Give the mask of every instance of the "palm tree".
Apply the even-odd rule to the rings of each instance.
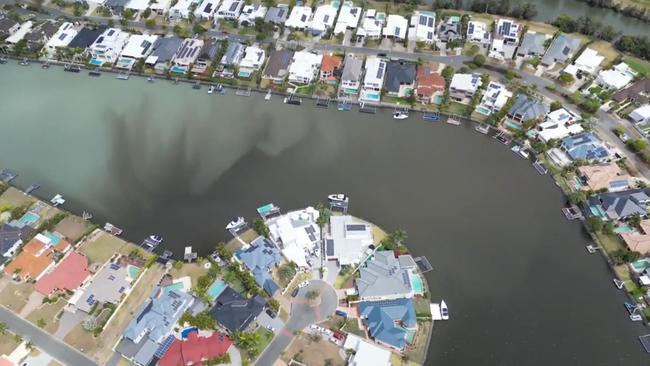
[[[391,233],[391,237],[395,244],[400,245],[402,245],[405,240],[407,239],[407,235],[405,231],[401,229],[396,229]]]
[[[8,327],[6,323],[2,322],[0,322],[0,334],[5,335],[7,331]]]

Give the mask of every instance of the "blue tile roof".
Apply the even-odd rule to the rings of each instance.
[[[402,350],[407,344],[407,331],[403,328],[414,328],[416,325],[416,313],[411,299],[399,299],[397,300],[370,302],[363,302],[359,303],[359,310],[360,314],[366,321],[367,327],[371,336],[377,340]]]
[[[562,148],[565,150],[572,160],[583,160],[588,161],[605,159],[610,156],[610,153],[601,140],[592,132],[586,132],[573,136],[568,136],[562,140]]]
[[[269,272],[274,267],[278,265],[281,261],[281,255],[279,250],[275,244],[265,237],[261,236],[251,242],[250,246],[244,250],[237,251],[236,255],[252,273],[255,278],[257,283],[268,293],[272,295],[276,292],[279,287],[273,280]]]

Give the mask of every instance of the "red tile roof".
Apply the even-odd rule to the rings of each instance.
[[[342,58],[338,56],[328,55],[324,55],[322,59],[321,67],[321,71],[324,72],[331,72],[336,69],[340,67],[342,62]]]
[[[432,96],[435,92],[444,91],[445,87],[445,79],[441,75],[433,70],[438,68],[431,65],[422,65],[418,67],[417,74],[417,94],[425,96]]]
[[[233,342],[226,336],[215,332],[209,337],[200,337],[196,332],[192,332],[188,335],[188,339],[184,341],[177,339],[173,342],[169,349],[159,361],[159,366],[184,366],[191,365],[195,366],[204,364],[201,361],[215,358],[225,354]]]
[[[40,293],[47,296],[56,290],[66,290],[75,291],[90,275],[88,268],[88,261],[85,256],[76,252],[72,252],[65,257],[53,271],[44,275],[35,285],[35,289]]]

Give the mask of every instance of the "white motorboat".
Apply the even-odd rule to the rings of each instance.
[[[270,88],[264,98],[266,100],[264,101],[269,101],[271,98],[272,94]]]
[[[49,201],[56,207],[65,203],[65,200],[62,195],[58,194],[57,194]]]
[[[449,315],[448,308],[444,300],[442,300],[440,304],[440,308],[441,316],[442,320],[447,320],[449,319]]]
[[[215,89],[214,85],[210,85],[209,89],[208,90],[208,94],[213,94],[213,93]]]
[[[328,198],[330,202],[339,203],[348,203],[349,199],[349,197],[348,196],[344,194],[339,193],[337,194],[332,194],[328,195]]]
[[[122,234],[123,230],[117,227],[112,224],[107,222],[104,226],[104,230],[108,232],[113,235],[118,236]]]
[[[242,217],[235,217],[227,224],[226,229],[229,230],[235,229],[245,224],[246,223],[244,218]]]
[[[409,117],[408,112],[404,111],[395,111],[393,114],[393,119],[399,120],[403,120],[408,118]]]
[[[525,159],[529,159],[529,153],[527,149],[525,148],[521,148],[518,152],[520,156],[521,157]]]
[[[155,243],[159,244],[162,243],[163,239],[162,236],[156,235],[151,235],[147,238],[150,240]]]

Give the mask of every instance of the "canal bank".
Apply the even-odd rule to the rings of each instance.
[[[254,216],[252,208],[271,201],[287,210],[320,200],[330,193],[341,191],[350,194],[353,212],[389,230],[399,227],[409,232],[408,246],[415,253],[428,256],[435,269],[426,275],[432,293],[444,293],[454,321],[436,326],[427,364],[519,364],[536,365],[581,363],[594,365],[635,364],[647,362],[636,337],[647,331],[628,320],[622,305],[624,298],[611,283],[611,275],[603,259],[585,253],[586,238],[580,224],[566,222],[559,211],[566,199],[548,177],[542,177],[527,163],[495,141],[475,132],[470,128],[428,123],[414,118],[396,123],[387,111],[373,115],[283,105],[278,98],[266,103],[261,97],[210,96],[181,85],[148,82],[139,78],[123,81],[62,72],[59,68],[45,71],[4,64],[0,89],[2,124],[0,139],[0,165],[22,173],[15,183],[24,188],[37,179],[43,187],[39,198],[64,193],[72,211],[91,210],[98,222],[109,221],[125,229],[125,237],[136,242],[153,232],[165,236],[165,246],[179,253],[185,245],[192,245],[204,255],[228,235],[223,228],[233,215]]]

